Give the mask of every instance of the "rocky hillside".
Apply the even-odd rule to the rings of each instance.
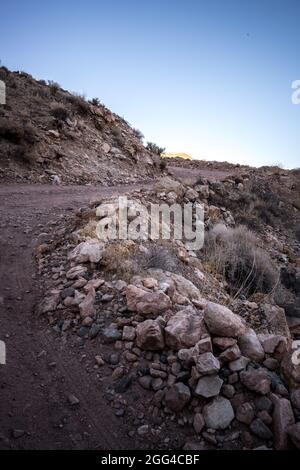
[[[97,224],[102,217],[96,209],[100,202],[116,203],[115,199],[94,203],[80,211],[66,223],[65,231],[44,238],[44,242],[37,248],[37,261],[44,284],[45,298],[39,309],[61,340],[79,348],[80,363],[94,376],[95,388],[100,381],[107,403],[119,418],[121,428],[137,447],[161,449],[283,449],[300,447],[300,367],[292,343],[300,336],[299,293],[299,197],[298,174],[276,170],[268,175],[253,171],[225,178],[222,182],[212,182],[201,179],[192,187],[168,177],[158,181],[152,189],[132,192],[129,197],[146,205],[155,202],[202,204],[205,211],[205,244],[203,250],[189,251],[184,241],[100,241],[96,234]]]
[[[0,106],[0,181],[22,181],[43,183],[51,181],[69,183],[94,183],[99,182],[106,184],[123,183],[151,178],[158,172],[159,158],[145,149],[141,140],[141,133],[130,126],[126,121],[110,111],[96,99],[89,102],[83,97],[63,90],[57,83],[38,81],[24,72],[11,72],[1,66],[0,79],[6,83],[6,105]]]

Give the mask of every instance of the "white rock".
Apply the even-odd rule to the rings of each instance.
[[[78,263],[84,263],[86,262],[97,263],[101,260],[104,250],[104,243],[96,239],[88,239],[75,247],[69,255],[68,258]]]

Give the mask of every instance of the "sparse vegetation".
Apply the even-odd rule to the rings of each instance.
[[[119,279],[123,279],[128,282],[136,275],[146,275],[148,269],[161,269],[173,272],[178,272],[178,259],[173,251],[169,248],[155,244],[150,244],[144,247],[144,251],[139,251],[137,245],[133,246],[125,243],[115,243],[107,246],[104,253],[101,263],[105,266],[106,271],[115,275]]]
[[[160,155],[165,151],[165,148],[161,147],[154,143],[148,142],[147,143],[146,149],[155,154]]]
[[[65,122],[70,116],[69,110],[64,106],[62,104],[51,109],[50,113],[56,120]]]
[[[221,273],[227,281],[233,293],[237,295],[241,293],[248,296],[256,292],[269,293],[273,290],[278,282],[279,274],[268,254],[258,246],[257,240],[253,233],[243,226],[229,229],[222,225],[216,225],[210,232],[206,238],[205,253],[206,262],[207,260],[216,272]]]
[[[152,268],[153,269],[159,269],[166,270],[172,272],[176,272],[178,264],[178,260],[176,255],[170,247],[166,247],[158,244],[151,244],[147,246],[146,250],[139,254],[137,257],[139,265],[145,270]]]
[[[26,144],[33,145],[36,140],[36,135],[34,130],[32,126],[23,124],[14,123],[8,120],[2,118],[0,121],[0,137],[12,143],[17,144],[28,143]]]
[[[13,156],[16,160],[21,161],[26,164],[31,164],[34,160],[34,156],[31,145],[21,144],[23,145],[18,145],[15,149],[13,153]]]
[[[56,95],[61,88],[60,84],[54,81],[50,80],[49,79],[48,84],[49,88],[52,95]]]
[[[4,139],[17,146],[12,150],[12,154],[15,159],[28,163],[33,162],[33,148],[37,140],[36,132],[32,126],[28,124],[24,124],[14,123],[8,120],[1,118],[0,123],[0,138]]]
[[[142,141],[144,139],[144,135],[139,129],[133,128],[133,131],[135,135],[138,139]]]
[[[113,127],[112,129],[112,133],[114,137],[115,142],[119,147],[123,147],[125,143],[125,140],[122,134],[122,130],[117,127]]]
[[[76,94],[75,93],[68,96],[67,99],[71,104],[76,112],[84,116],[88,114],[90,110],[90,106],[88,102],[86,100],[84,95]]]
[[[165,159],[161,159],[159,165],[161,171],[164,171],[167,167],[167,163]]]
[[[101,262],[104,266],[106,271],[114,275],[119,279],[123,279],[129,282],[131,278],[141,272],[141,269],[138,264],[136,260],[134,254],[136,249],[125,244],[119,243],[109,244],[106,249],[102,258]]]
[[[91,104],[98,107],[99,105],[100,107],[101,103],[99,99],[100,98],[94,97],[96,98],[92,98],[90,101]]]

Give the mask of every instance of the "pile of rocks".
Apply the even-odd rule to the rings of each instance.
[[[194,411],[193,422],[195,431],[199,434],[210,431],[213,436],[217,431],[227,429],[233,423],[241,425],[245,447],[258,440],[269,447],[273,446],[277,449],[287,449],[292,443],[299,447],[299,425],[295,421],[300,418],[299,407],[300,387],[293,389],[291,396],[279,372],[282,360],[287,357],[289,346],[287,338],[273,334],[264,334],[258,335],[243,322],[240,317],[224,306],[208,302],[202,311],[191,306],[172,314],[167,310],[169,306],[168,296],[162,292],[144,288],[129,285],[125,290],[130,309],[145,317],[152,316],[141,321],[135,326],[123,326],[123,340],[130,338],[135,355],[137,346],[141,351],[148,351],[149,368],[143,367],[138,380],[141,386],[156,391],[161,400],[161,406],[167,414],[181,412],[186,406]],[[160,303],[157,296],[163,296]],[[157,317],[159,306],[161,315]],[[140,351],[136,357],[138,363]],[[150,285],[151,279],[145,282]]]
[[[87,266],[83,262],[96,262],[100,260],[103,247],[90,242],[89,249],[84,243],[71,252],[69,260],[82,261],[81,265],[76,264],[64,273],[67,284],[60,284],[43,303],[42,311],[48,314],[50,323],[54,323],[55,312],[63,310],[73,314],[66,319],[56,323],[56,329],[64,333],[72,328],[82,339],[98,337],[115,348],[108,358],[98,354],[95,359],[97,367],[101,367],[107,360],[114,369],[112,375],[117,392],[125,392],[134,380],[142,389],[153,392],[154,414],[182,423],[191,424],[198,439],[221,448],[232,435],[246,448],[265,446],[269,448],[284,449],[293,445],[299,448],[300,390],[299,368],[291,363],[290,340],[285,335],[268,333],[258,334],[239,316],[226,307],[203,299],[198,289],[192,282],[180,275],[159,270],[150,270],[149,277],[134,277],[129,285],[121,280],[109,282],[95,277],[89,279]],[[105,323],[105,312],[113,313],[113,322]]]
[[[291,338],[283,310],[265,301],[259,304],[239,299],[233,302],[220,283],[216,290],[208,272],[203,273],[200,260],[182,244],[176,246],[178,259],[185,265],[184,275],[159,269],[147,269],[147,275],[132,276],[129,283],[114,276],[106,281],[100,271],[107,244],[96,239],[85,237],[78,231],[72,234],[73,239],[68,246],[64,242],[60,248],[61,252],[54,255],[41,245],[39,250],[41,270],[55,257],[55,265],[50,272],[52,289],[48,291],[40,310],[48,316],[50,324],[61,334],[75,333],[82,343],[96,338],[100,349],[94,359],[96,370],[102,370],[108,365],[110,372],[105,378],[116,395],[116,405],[123,403],[121,395],[134,385],[142,392],[151,417],[158,422],[176,422],[193,430],[193,441],[185,448],[202,448],[203,442],[216,447],[226,447],[228,442],[234,442],[238,448],[269,448],[284,449],[292,446],[300,448],[300,365],[294,361],[291,346]],[[191,191],[173,180],[165,178],[157,183],[157,195],[162,199],[178,201],[193,201],[201,192],[204,201],[209,195],[206,185],[200,185]],[[221,216],[228,225],[234,222],[229,211],[215,210],[205,202],[211,216],[207,223]],[[252,322],[252,312],[256,312],[256,317],[264,314],[263,325],[259,318]],[[212,286],[210,294],[204,286],[209,277],[208,287]],[[188,278],[187,269],[192,269],[193,277]],[[118,416],[122,416],[123,409],[117,408]],[[142,435],[148,424],[142,424]],[[256,320],[261,324],[257,329]]]

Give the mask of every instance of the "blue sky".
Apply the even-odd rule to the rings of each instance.
[[[11,69],[27,71],[37,78],[52,79],[71,91],[85,93],[88,98],[96,96],[113,111],[119,114],[144,133],[147,140],[153,141],[173,152],[186,152],[197,158],[222,160],[259,166],[280,163],[286,167],[300,167],[300,105],[292,105],[292,81],[300,79],[300,0],[177,0],[116,0],[109,2],[100,0],[43,2],[29,1],[3,2],[1,8],[0,57],[2,64]]]

